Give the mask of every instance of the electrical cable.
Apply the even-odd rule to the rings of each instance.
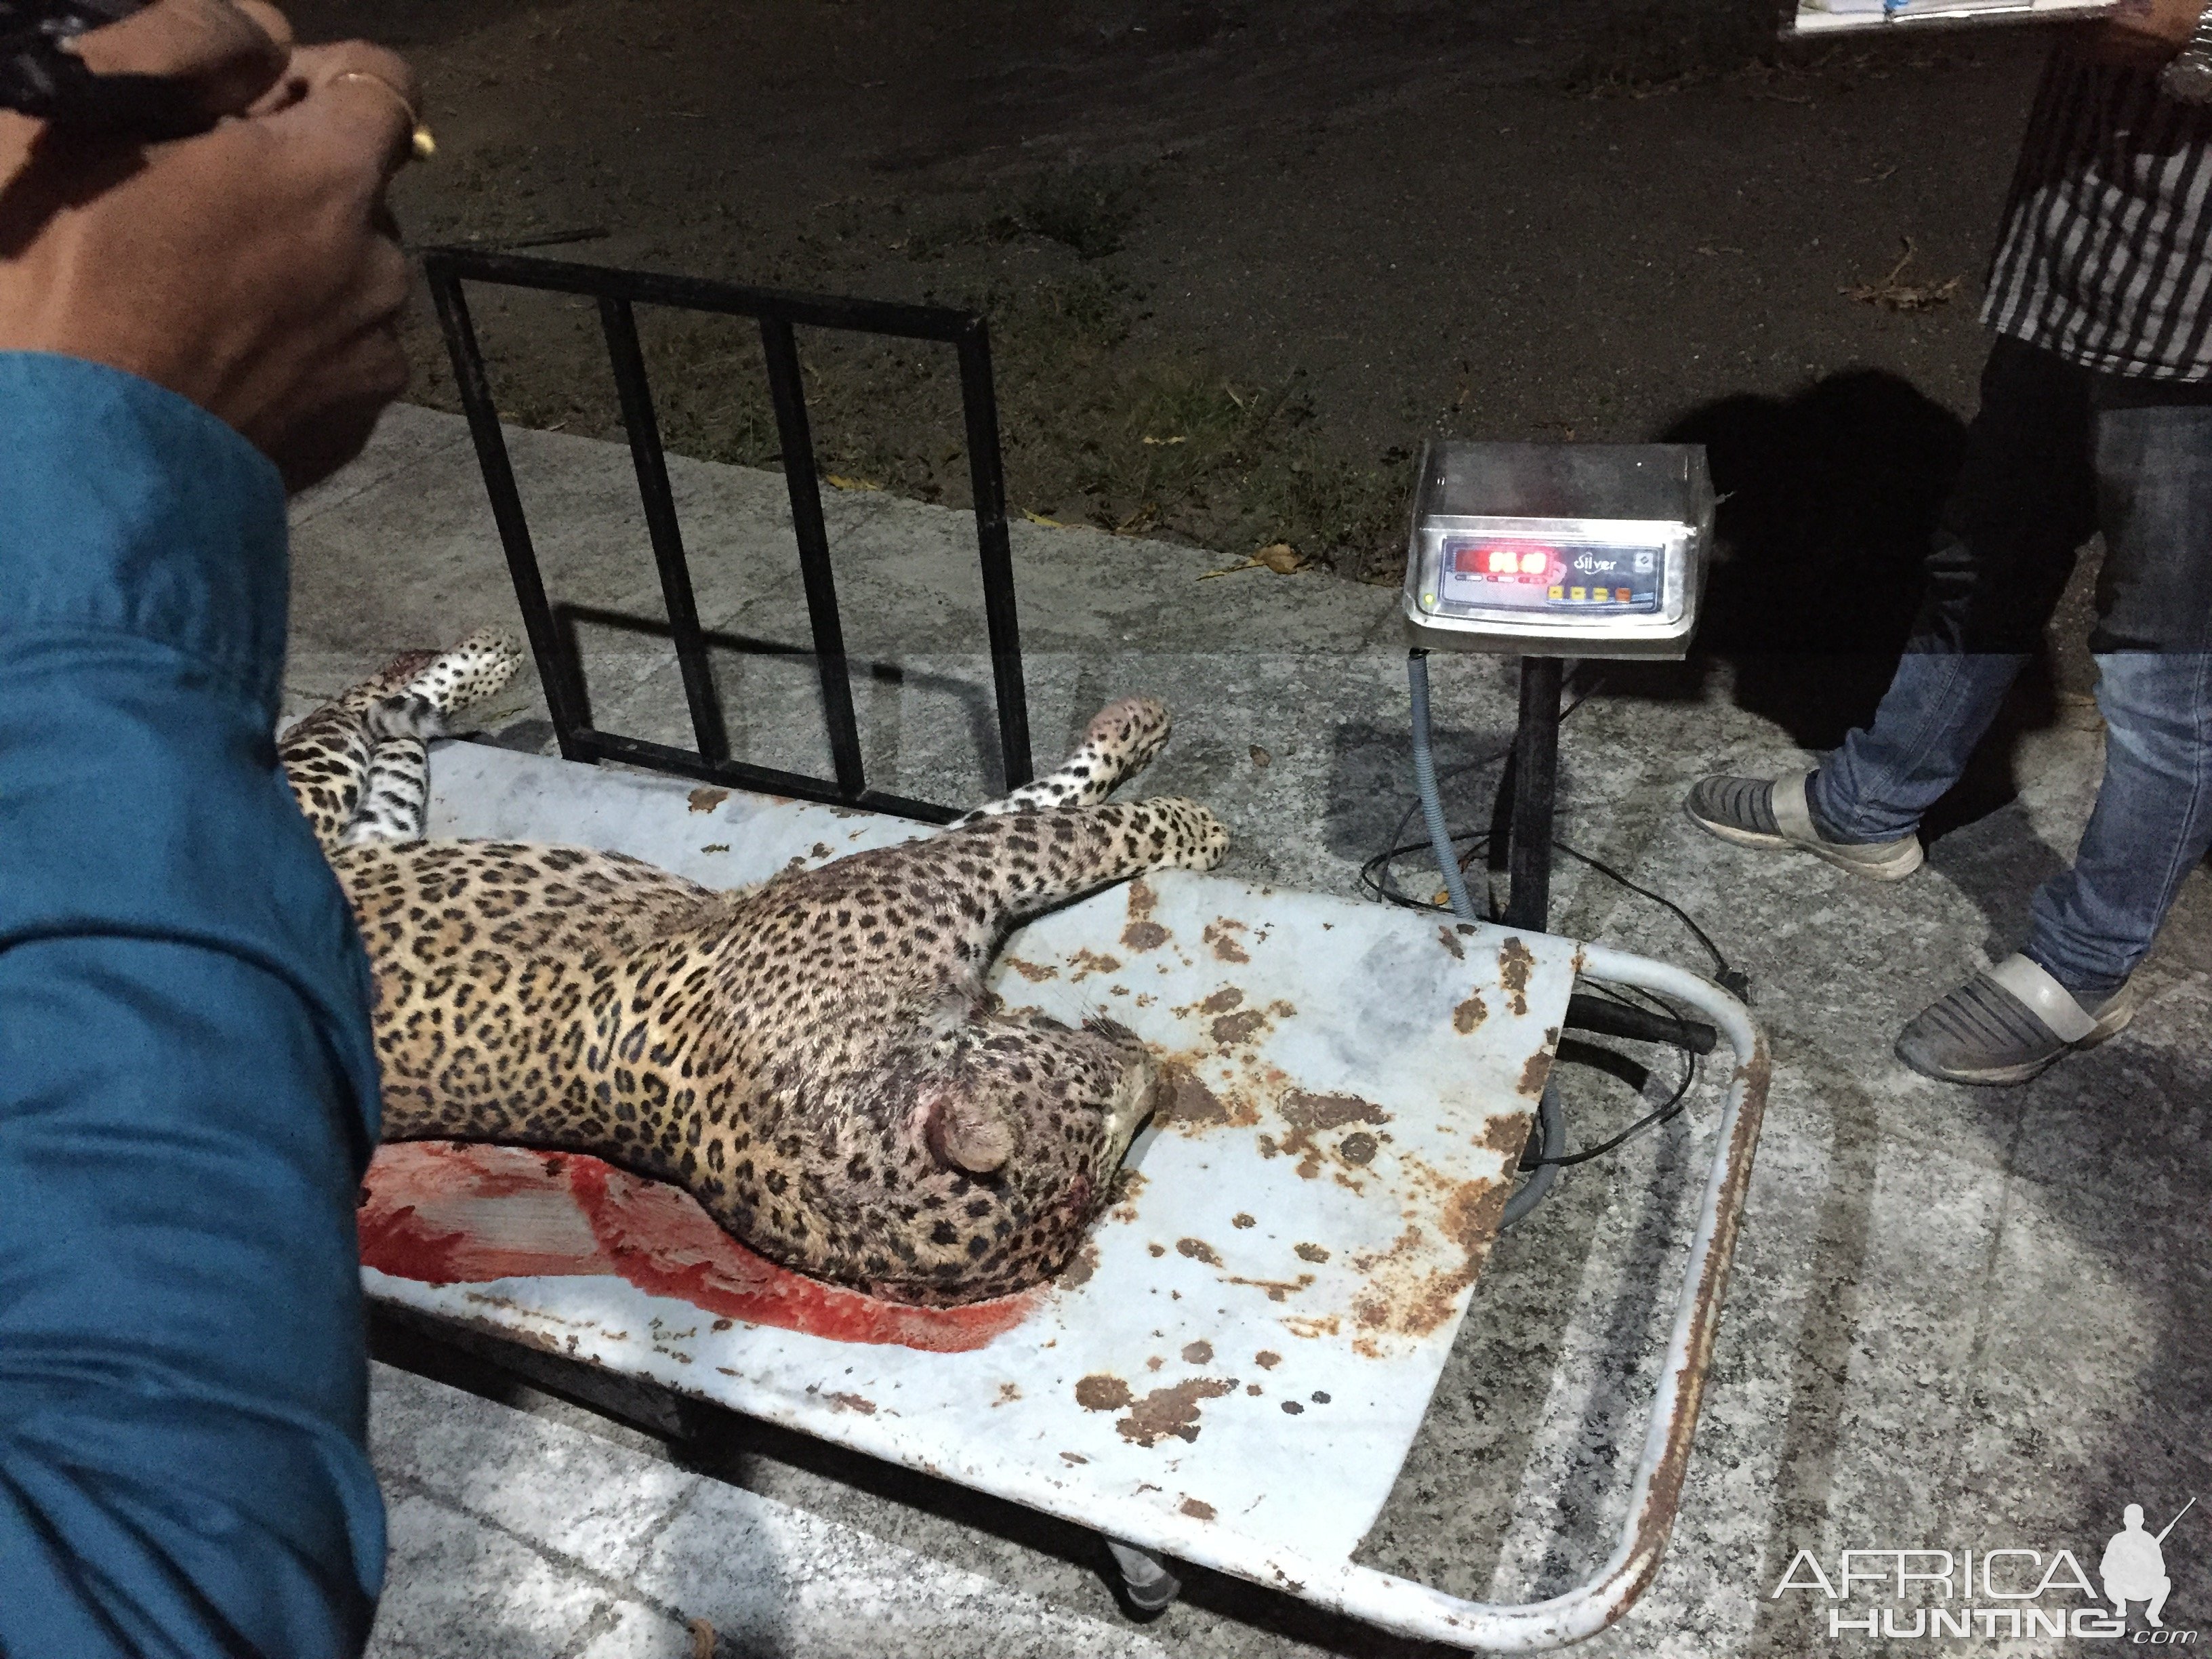
[[[1714,980],[1742,1000],[1749,1001],[1749,977],[1733,966],[1710,936],[1689,914],[1674,902],[1635,883],[1609,865],[1562,842],[1554,841],[1554,847],[1632,893],[1662,907],[1676,915],[1715,962]],[[1450,907],[1406,894],[1396,886],[1391,866],[1410,853],[1432,850],[1431,842],[1404,842],[1370,858],[1362,866],[1359,878],[1361,888],[1375,899],[1403,908],[1439,914],[1450,913]],[[1488,848],[1492,832],[1486,830],[1453,832],[1448,839],[1455,845],[1465,844],[1465,851],[1457,856],[1461,866]]]
[[[1717,944],[1686,909],[1663,896],[1641,886],[1607,864],[1560,841],[1553,842],[1554,848],[1630,891],[1674,914],[1711,957],[1715,966],[1714,981],[1747,1005],[1751,1000],[1749,975],[1732,966]]]
[[[1452,914],[1468,922],[1479,922],[1463,879],[1465,862],[1492,841],[1491,830],[1451,834],[1444,816],[1431,744],[1427,653],[1417,647],[1408,653],[1408,678],[1417,800],[1401,815],[1387,850],[1362,865],[1360,884],[1377,899],[1408,908]],[[1644,996],[1682,1034],[1670,1042],[1683,1054],[1683,1071],[1670,1097],[1608,1139],[1570,1154],[1562,1150],[1565,1129],[1555,1079],[1548,1079],[1539,1099],[1536,1156],[1524,1152],[1518,1166],[1529,1176],[1510,1199],[1500,1218],[1501,1232],[1523,1218],[1548,1194],[1560,1169],[1607,1155],[1640,1133],[1678,1117],[1699,1072],[1699,1054],[1688,1041],[1688,1027],[1680,1012],[1656,998]],[[1748,978],[1730,965],[1717,944],[1686,910],[1590,855],[1555,840],[1553,848],[1679,918],[1714,960],[1717,981],[1741,998],[1748,998]],[[1397,859],[1426,846],[1444,882],[1444,904],[1413,898],[1397,889],[1392,867]],[[1498,763],[1513,751],[1510,744],[1453,769],[1453,775]],[[1398,843],[1417,810],[1424,818],[1426,842]],[[1595,683],[1560,711],[1562,723],[1596,690]],[[1601,991],[1600,998],[1627,1009],[1638,1006]]]
[[[1606,1140],[1570,1154],[1554,1156],[1548,1153],[1534,1161],[1537,1168],[1561,1168],[1588,1162],[1611,1152],[1644,1129],[1662,1124],[1679,1115],[1684,1109],[1686,1095],[1699,1073],[1700,1059],[1694,1052],[1685,1048],[1683,1072],[1672,1094],[1660,1105]],[[1522,1167],[1531,1167],[1525,1159]]]
[[[1468,923],[1479,923],[1451,841],[1443,808],[1431,751],[1427,652],[1418,648],[1409,651],[1408,667],[1413,760],[1418,800],[1451,912]],[[1540,1155],[1528,1176],[1509,1198],[1498,1221],[1501,1233],[1511,1228],[1543,1200],[1558,1178],[1565,1127],[1555,1080],[1547,1077],[1539,1097],[1538,1115]],[[1407,819],[1401,817],[1397,834],[1402,834]]]
[[[1562,1156],[1565,1135],[1565,1120],[1556,1079],[1548,1075],[1539,1098],[1537,1115],[1538,1157],[1529,1159],[1525,1150],[1519,1168],[1529,1176],[1509,1198],[1501,1213],[1498,1225],[1500,1233],[1509,1231],[1539,1205],[1548,1194],[1566,1159]]]
[[[1714,961],[1713,981],[1747,1004],[1752,1000],[1750,976],[1730,963],[1713,939],[1689,913],[1664,896],[1641,886],[1613,866],[1565,842],[1554,841],[1555,849],[1572,857],[1622,888],[1674,914]],[[1408,895],[1396,886],[1391,866],[1411,853],[1432,850],[1432,842],[1404,842],[1370,858],[1362,866],[1358,878],[1362,889],[1371,897],[1399,907],[1438,914],[1450,913],[1450,907]],[[1487,849],[1492,832],[1486,830],[1453,832],[1448,839],[1455,845],[1465,844],[1465,851],[1457,857],[1463,871],[1466,860]],[[1419,808],[1418,803],[1404,815],[1409,819]]]
[[[1448,908],[1405,896],[1395,888],[1388,866],[1407,854],[1432,847],[1432,841],[1400,842],[1413,817],[1424,810],[1418,795],[1407,806],[1392,831],[1390,850],[1367,860],[1361,870],[1360,884],[1373,897],[1407,908],[1441,911]],[[1511,742],[1435,774],[1438,784],[1499,763],[1511,755],[1515,745]],[[1562,724],[1603,686],[1602,678],[1594,679],[1567,702],[1559,716]],[[1486,846],[1489,831],[1463,832],[1449,838],[1453,841],[1475,840],[1470,854]],[[1425,666],[1421,674],[1425,692]]]

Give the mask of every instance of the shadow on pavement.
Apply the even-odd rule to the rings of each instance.
[[[1966,423],[1896,374],[1862,368],[1826,376],[1786,398],[1741,393],[1692,409],[1658,434],[1662,441],[1704,444],[1719,496],[1715,551],[1693,660],[1681,664],[1611,664],[1604,671],[1609,693],[1665,701],[1695,699],[1717,662],[1732,671],[1735,703],[1775,721],[1803,749],[1829,750],[1871,719],[1904,648],[1923,590],[1923,558],[1962,456]],[[1959,786],[1930,813],[1923,832],[1931,842],[2008,804],[2019,793],[2014,759],[2020,737],[2055,722],[2059,710],[2050,662],[2042,656],[2030,665]]]
[[[1741,393],[1692,409],[1658,434],[1660,441],[1705,445],[1719,500],[1716,550],[1692,663],[1610,665],[1606,674],[1609,691],[1672,701],[1696,697],[1713,659],[1732,665],[1738,706],[1777,720],[1801,746],[1825,750],[1871,715],[1904,645],[1922,589],[1922,558],[1963,450],[1964,423],[1900,377],[1875,368],[1830,374],[1787,398]]]

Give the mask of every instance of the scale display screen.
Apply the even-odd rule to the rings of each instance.
[[[1489,610],[1502,606],[1530,611],[1579,615],[1659,614],[1667,567],[1664,546],[1569,541],[1540,542],[1472,536],[1446,537],[1439,553],[1435,593],[1422,608]]]
[[[1677,445],[1540,444],[1434,439],[1425,448],[1412,518],[1401,606],[1409,642],[1418,647],[1584,658],[1681,656],[1688,650],[1704,585],[1715,501],[1702,448]]]

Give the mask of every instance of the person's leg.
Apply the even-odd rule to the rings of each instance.
[[[2212,400],[2203,387],[2102,387],[2095,444],[2108,550],[2097,596],[2101,619],[2090,641],[2101,673],[2098,696],[2108,731],[2104,781],[2073,866],[2036,894],[2027,954],[2087,1007],[2113,996],[2147,952],[2185,876],[2212,848]]]
[[[1960,476],[1947,501],[1927,562],[1927,588],[1905,653],[1870,726],[1854,732],[1814,775],[1795,771],[1776,780],[1714,775],[1695,784],[1684,805],[1689,817],[1710,833],[1739,846],[1802,849],[1868,878],[1893,882],[1911,875],[1923,860],[1915,831],[1923,813],[1954,785],[2039,638],[2096,518],[2088,374],[2050,354],[2002,336],[1990,350]]]
[[[2145,1614],[2147,1622],[2154,1628],[2163,1628],[2162,1610],[2171,1589],[2171,1577],[2162,1577],[2155,1583],[2155,1593],[2146,1607]]]
[[[2124,982],[2149,947],[2183,878],[2212,845],[2212,389],[2105,380],[2094,387],[2094,452],[2106,553],[2097,593],[2100,620],[2089,641],[2102,672],[2098,696],[2108,725],[2105,778],[2073,867],[2044,885],[2033,902],[2031,937],[2024,950],[1942,998],[1906,1025],[1895,1050],[1913,1068],[1944,1080],[1994,1085],[2028,1080],[2064,1054],[2123,1030],[2133,1011]]]
[[[1980,408],[1970,428],[1962,471],[1945,507],[1928,563],[1928,586],[1905,653],[1870,726],[1854,731],[1809,781],[1806,793],[1814,827],[1829,841],[1848,843],[1887,842],[1913,833],[1924,812],[1954,784],[2022,666],[2034,650],[2070,573],[2077,550],[2096,526],[2088,374],[2052,355],[2001,336],[1984,368]]]

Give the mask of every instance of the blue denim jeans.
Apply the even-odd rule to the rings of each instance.
[[[1815,775],[1808,794],[1817,824],[1834,840],[1868,843],[1906,835],[1957,780],[2047,624],[2083,541],[2100,529],[2107,544],[2090,646],[2101,675],[2097,696],[2108,730],[2104,781],[2073,866],[2037,891],[2026,951],[2087,1006],[2115,993],[2149,949],[2184,878],[2212,848],[2212,388],[2100,377],[2018,341],[1999,338],[1983,376],[1981,408],[1929,561],[1929,588],[1903,659],[1870,727],[1855,731]]]

